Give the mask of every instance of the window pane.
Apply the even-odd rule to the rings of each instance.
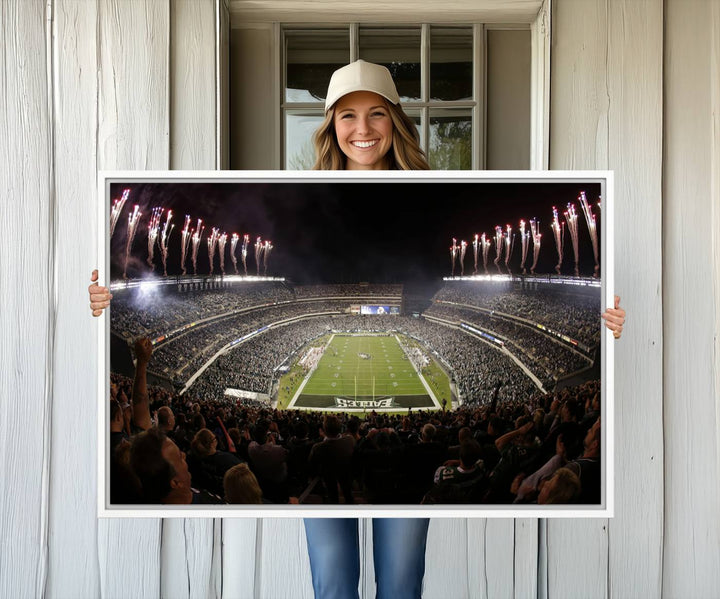
[[[306,113],[287,113],[285,120],[285,170],[311,170],[315,160],[315,154],[312,139],[312,135],[322,122],[325,115],[321,113],[304,112]]]
[[[473,37],[471,28],[438,28],[432,27],[430,38],[430,99],[438,101],[473,100],[473,71],[472,67],[473,51]]]
[[[350,62],[349,29],[306,31],[286,31],[286,87],[284,96],[286,102],[307,102],[324,101],[331,75],[338,68]]]
[[[423,138],[423,130],[421,124],[421,118],[420,109],[411,109],[404,108],[404,111],[410,118],[414,123],[418,133],[420,141],[421,148],[426,147],[425,142]]]
[[[421,100],[421,53],[420,49],[421,31],[419,27],[411,28],[383,29],[359,28],[359,57],[364,60],[385,66],[390,70],[397,87],[401,102]]]
[[[428,157],[431,170],[471,170],[472,159],[471,114],[469,110],[436,109],[430,111],[430,120],[429,124],[430,138]]]

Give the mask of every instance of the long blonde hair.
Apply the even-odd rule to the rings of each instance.
[[[246,463],[241,463],[227,470],[225,473],[223,481],[225,497],[229,504],[258,504],[262,503],[262,491],[255,476]]]
[[[430,170],[424,153],[419,144],[419,136],[414,123],[398,104],[396,105],[385,101],[393,126],[391,151],[387,155],[390,160],[389,170]],[[346,170],[346,157],[339,147],[334,126],[335,105],[326,112],[325,118],[313,135],[313,143],[315,150],[316,160],[312,170]]]

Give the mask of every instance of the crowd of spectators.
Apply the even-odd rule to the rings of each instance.
[[[263,333],[251,338],[217,358],[193,383],[192,389],[201,397],[215,397],[228,387],[262,393],[269,393],[276,370],[309,341],[329,332],[369,333],[395,331],[412,337],[438,356],[452,373],[463,401],[479,404],[488,403],[498,388],[501,400],[513,400],[519,397],[525,397],[536,390],[535,384],[507,354],[460,330],[423,319],[397,316],[355,316],[344,315],[306,318]],[[419,358],[421,370],[425,360]]]
[[[255,309],[212,321],[207,324],[190,328],[185,333],[158,346],[154,356],[153,371],[165,375],[177,383],[184,383],[209,359],[226,345],[267,325],[300,316],[329,312],[340,313],[348,308],[337,301],[315,301]]]
[[[368,284],[331,284],[298,286],[294,288],[296,297],[299,299],[313,297],[400,297],[403,292],[403,285],[366,283]]]
[[[461,330],[420,317],[347,315],[353,297],[402,295],[402,286],[389,285],[291,287],[276,283],[260,283],[237,290],[190,292],[143,300],[139,307],[120,298],[112,302],[112,331],[129,340],[139,333],[152,337],[171,332],[192,322],[207,321],[154,348],[144,335],[133,345],[137,363],[134,381],[113,374],[110,411],[111,497],[112,503],[236,503],[313,501],[387,503],[427,503],[598,502],[600,469],[599,381],[544,395],[507,353]],[[260,393],[269,392],[277,369],[310,341],[328,332],[400,332],[416,340],[422,350],[408,352],[421,365],[426,358],[423,351],[434,353],[451,374],[463,403],[457,410],[390,416],[372,413],[364,420],[345,413],[335,415],[271,409],[266,401],[223,397],[227,387]],[[597,343],[599,302],[563,296],[540,291],[487,293],[485,288],[453,284],[443,288],[433,299],[491,309],[536,321],[590,344]],[[470,322],[505,339],[509,347],[549,388],[556,377],[588,365],[588,361],[547,337],[510,321],[467,308],[438,303],[425,312],[447,320]],[[214,361],[183,396],[158,387],[147,389],[148,368],[182,385],[226,344],[264,326],[295,317],[303,319],[265,330]]]
[[[499,389],[500,400],[507,401],[525,397],[537,390],[535,385],[525,372],[505,353],[474,336],[455,328],[424,319],[404,318],[398,329],[421,342],[432,349],[453,372],[462,402],[478,405],[490,402],[496,389]]]
[[[133,380],[113,374],[110,404],[110,491],[112,504],[269,503],[314,503],[431,504],[458,503],[502,504],[521,503],[600,503],[600,381],[592,381],[551,394],[530,393],[526,397],[503,401],[496,392],[490,402],[481,406],[466,405],[454,410],[387,415],[370,412],[364,420],[348,413],[330,414],[271,409],[261,402],[222,398],[202,399],[189,392],[181,396],[161,388],[148,388],[146,374],[153,349],[147,338],[136,341],[137,368]]]
[[[167,286],[148,292],[134,290],[126,292],[114,292],[111,312],[111,328],[112,332],[127,340],[132,340],[140,336],[148,336],[152,339],[171,333],[189,323],[216,317],[250,307],[294,301],[294,294],[285,284],[278,282],[249,282],[223,289],[215,289],[191,291],[180,293],[169,292]]]
[[[600,289],[592,288],[597,294],[588,295],[570,293],[564,288],[562,293],[545,289],[540,289],[529,291],[509,291],[505,289],[498,291],[496,285],[483,282],[457,281],[445,285],[433,296],[433,301],[440,301],[464,304],[501,312],[523,318],[544,325],[550,329],[566,335],[591,348],[599,345],[601,329],[599,316],[601,311]]]
[[[546,388],[552,388],[558,379],[571,373],[590,367],[593,361],[580,353],[571,349],[564,343],[540,331],[499,316],[446,304],[434,304],[424,313],[457,323],[465,322],[493,335],[505,342],[508,349],[520,359],[543,383]]]

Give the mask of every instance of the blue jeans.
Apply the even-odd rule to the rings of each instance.
[[[374,518],[373,523],[373,549],[375,576],[377,590],[376,599],[420,599],[425,565],[425,551],[429,518]],[[304,522],[311,567],[313,588],[316,599],[358,599],[358,589],[360,569],[358,519],[308,518]]]

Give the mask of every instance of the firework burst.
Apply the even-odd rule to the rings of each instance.
[[[575,261],[575,266],[574,270],[576,278],[579,275],[579,244],[577,220],[577,216],[574,205],[568,202],[567,209],[564,213],[564,216],[567,223],[571,238]]]
[[[511,257],[514,246],[514,236],[512,233],[512,228],[510,224],[506,225],[505,248],[506,246],[505,265],[509,275],[510,273],[509,262]]]
[[[486,238],[486,234],[482,232],[481,239],[481,246],[483,261],[483,263],[485,274],[489,274],[487,265],[488,261],[489,250],[491,246],[491,241]]]
[[[274,247],[271,241],[265,241],[263,251],[263,260],[264,276],[267,276],[268,265],[269,257],[271,252]]]
[[[221,274],[225,275],[224,261],[225,255],[225,248],[227,240],[227,233],[223,232],[218,239],[218,245],[220,262],[220,266]]]
[[[583,210],[590,234],[594,256],[595,263],[593,277],[598,278],[600,269],[599,264],[599,252],[596,222],[596,218],[592,212],[592,208],[587,201],[585,191],[580,192],[579,200]],[[600,202],[598,202],[598,206],[600,206]]]
[[[452,237],[452,246],[448,249],[450,249],[451,261],[451,276],[454,277],[456,261],[458,252],[457,239]]]
[[[162,216],[164,209],[160,207],[154,207],[152,210],[148,227],[148,255],[147,262],[150,267],[154,269],[154,249],[158,239]]]
[[[122,194],[121,198],[114,200],[112,209],[111,209],[110,232],[110,237],[112,237],[118,220],[124,206],[128,198],[130,193],[130,189],[125,189]]]
[[[169,225],[172,218],[172,210],[167,211],[166,219],[160,238],[160,245],[163,264],[164,276],[167,276],[167,270],[168,244],[170,236],[175,225]]]
[[[195,232],[192,236],[192,259],[194,274],[197,275],[197,259],[200,242],[205,228],[202,224],[202,219],[198,219],[198,223]]]
[[[500,266],[500,260],[502,259],[503,243],[504,234],[501,226],[495,226],[495,245],[496,257],[493,263],[497,266],[498,272],[502,274]]]
[[[129,215],[128,222],[128,226],[126,242],[125,265],[123,276],[123,278],[127,279],[127,268],[132,244],[136,233],[140,218],[142,214],[139,210],[139,206],[135,205],[133,212]]]
[[[245,277],[248,274],[247,269],[247,259],[249,242],[250,238],[248,234],[244,234],[243,241],[241,249],[241,255],[244,271]]]
[[[214,267],[214,258],[217,246],[218,241],[220,236],[219,229],[213,227],[207,241],[208,246],[209,268],[209,274],[213,275]]]
[[[538,261],[541,244],[541,239],[542,235],[539,231],[540,225],[539,221],[535,219],[530,220],[531,231],[531,235],[533,243],[533,262],[531,268],[531,274],[535,274],[535,270]]]
[[[182,275],[187,275],[186,265],[185,267],[186,261],[187,253],[194,230],[190,228],[191,220],[190,216],[186,214],[184,227],[181,236],[181,263]]]
[[[553,221],[551,225],[556,245],[558,256],[558,262],[555,268],[558,275],[561,274],[561,270],[563,258],[563,247],[565,223],[559,221],[557,208],[553,206]]]
[[[237,233],[233,233],[231,239],[231,244],[230,255],[234,268],[236,276],[238,274],[237,263],[237,259],[235,254],[238,241],[239,241],[239,236]]]

